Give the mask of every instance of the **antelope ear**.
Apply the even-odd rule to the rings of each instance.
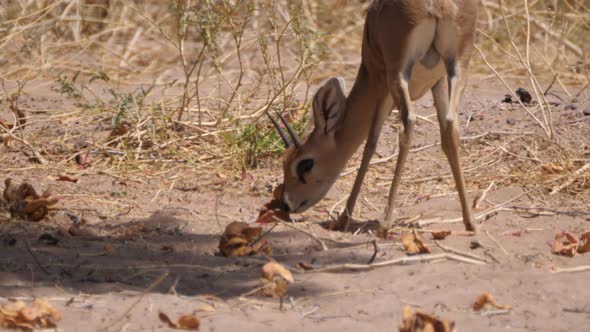
[[[315,130],[321,130],[322,133],[326,135],[331,134],[341,118],[344,112],[346,103],[346,98],[344,94],[344,80],[341,78],[331,78],[322,85],[315,95],[313,102],[313,111]]]

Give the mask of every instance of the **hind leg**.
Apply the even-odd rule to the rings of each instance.
[[[458,192],[462,208],[462,214],[464,223],[466,230],[472,231],[476,231],[475,221],[472,214],[471,207],[468,201],[465,182],[460,163],[459,147],[460,143],[459,137],[458,124],[457,109],[461,93],[462,86],[460,69],[455,60],[446,60],[447,76],[447,80],[443,79],[439,80],[432,89],[432,92],[440,126],[441,134],[442,148],[447,158],[451,168]]]
[[[400,114],[403,127],[399,134],[399,153],[393,179],[390,187],[385,215],[385,227],[391,226],[394,202],[397,195],[402,175],[407,159],[411,143],[416,118],[412,108],[409,87],[409,83],[413,66],[409,64],[404,71],[405,75],[394,72],[388,74],[388,84],[392,95],[395,101]]]

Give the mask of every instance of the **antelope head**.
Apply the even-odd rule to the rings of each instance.
[[[346,99],[343,89],[343,80],[338,78],[331,78],[315,94],[312,107],[313,111],[314,129],[302,143],[294,131],[279,113],[278,117],[287,129],[288,135],[282,129],[275,119],[268,114],[283,140],[287,148],[283,157],[284,185],[281,201],[283,210],[293,213],[301,213],[319,202],[327,193],[340,174],[350,156],[341,152],[341,145],[347,142],[339,142],[336,138],[336,133],[346,107]]]

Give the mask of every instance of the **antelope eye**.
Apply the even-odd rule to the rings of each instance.
[[[312,159],[304,159],[299,162],[297,166],[297,175],[300,181],[305,184],[306,182],[304,177],[307,173],[311,171],[314,166],[314,160]]]

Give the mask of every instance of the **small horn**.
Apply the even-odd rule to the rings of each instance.
[[[293,141],[293,142],[298,149],[301,148],[301,144],[295,132],[289,124],[284,118],[278,111],[275,111],[280,119],[287,129]]]
[[[279,134],[283,140],[285,144],[285,147],[288,148],[291,144],[287,135],[286,134],[275,119],[272,117],[268,111],[265,112],[273,124],[276,128]]]

